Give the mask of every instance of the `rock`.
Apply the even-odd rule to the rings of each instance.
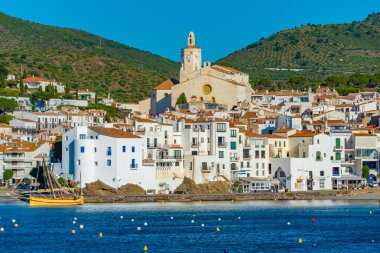
[[[120,194],[129,195],[143,195],[145,194],[145,190],[143,188],[138,185],[132,184],[127,184],[120,187],[119,190],[122,193]]]
[[[230,187],[229,183],[222,181],[218,181],[201,184],[197,184],[191,179],[185,177],[181,185],[179,185],[175,191],[176,192],[183,192],[191,194],[201,194],[220,193],[228,193]]]
[[[120,194],[120,191],[98,180],[98,181],[91,183],[87,183],[85,188],[83,190],[83,194],[86,196],[95,196],[93,195],[100,196],[109,196],[113,195]]]

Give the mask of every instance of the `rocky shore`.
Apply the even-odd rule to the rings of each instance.
[[[274,193],[265,192],[261,193],[223,193],[201,194],[173,194],[151,195],[136,195],[114,194],[106,196],[92,195],[85,195],[85,203],[123,203],[146,202],[183,202],[206,201],[239,201],[262,200],[329,200],[327,199],[336,200],[342,199],[371,200],[380,200],[380,189],[359,189],[361,190],[337,191],[290,192]]]

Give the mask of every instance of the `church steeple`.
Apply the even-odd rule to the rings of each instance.
[[[182,64],[180,72],[180,82],[182,82],[188,80],[188,75],[193,72],[201,69],[201,49],[195,45],[195,36],[193,32],[188,33],[187,42],[187,46],[181,50],[181,62]]]
[[[195,37],[193,32],[191,31],[188,36],[188,40],[187,47],[195,47]]]

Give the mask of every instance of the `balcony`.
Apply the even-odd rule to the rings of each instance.
[[[180,160],[184,159],[180,156],[175,156],[161,155],[162,156],[157,156],[157,160],[166,160],[164,159],[173,160]]]
[[[193,128],[193,132],[205,132],[205,129],[203,128]]]
[[[231,162],[235,162],[239,161],[239,157],[237,156],[231,156],[230,158]]]
[[[31,161],[32,159],[30,157],[20,156],[6,155],[3,157],[4,161]]]
[[[228,145],[228,143],[226,142],[218,142],[218,147],[222,148],[226,148]]]
[[[201,172],[204,173],[211,173],[212,169],[211,166],[206,166],[208,167],[202,167],[202,168]]]
[[[130,164],[130,168],[133,169],[137,169],[138,168],[138,164]]]
[[[251,144],[247,143],[245,143],[243,147],[243,149],[250,149],[252,147]]]
[[[151,144],[147,145],[147,148],[151,149],[155,149],[163,147],[162,146],[162,144],[156,144],[150,145]]]
[[[251,155],[243,155],[243,160],[250,160],[251,159]]]
[[[199,143],[192,143],[191,146],[192,148],[196,148],[199,147]]]
[[[343,146],[334,146],[334,150],[343,150]]]

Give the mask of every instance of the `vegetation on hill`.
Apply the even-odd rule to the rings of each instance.
[[[305,83],[318,85],[325,82],[331,86],[354,86],[362,88],[372,88],[379,85],[380,67],[380,13],[370,14],[364,21],[342,24],[320,25],[309,25],[283,31],[262,39],[217,61],[218,64],[234,67],[249,74],[255,87],[272,89],[279,88],[305,88]],[[354,80],[357,76],[364,79]],[[346,80],[336,81],[342,78]]]
[[[155,86],[166,79],[177,75],[179,65],[171,60],[143,51],[82,31],[43,25],[26,21],[0,13],[0,59],[10,73],[19,75],[21,67],[27,76],[43,76],[50,79],[55,79],[71,86],[78,85],[79,89],[85,88],[97,91],[101,96],[110,92],[113,98],[122,101],[135,102],[149,95],[150,90]]]

